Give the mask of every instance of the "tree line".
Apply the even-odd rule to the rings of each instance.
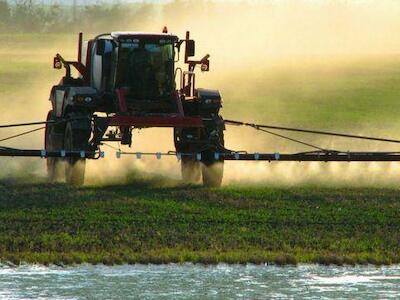
[[[17,0],[12,2],[7,0],[0,0],[0,32],[69,32],[77,30],[92,31],[108,31],[117,27],[121,28],[128,23],[131,27],[135,24],[142,24],[146,22],[160,10],[160,4],[153,4],[144,2],[133,4],[123,4],[119,3],[109,4],[104,3],[80,6],[53,4],[49,5],[36,3],[31,0]]]

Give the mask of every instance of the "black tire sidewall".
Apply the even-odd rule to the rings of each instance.
[[[64,138],[64,149],[67,151],[88,151],[88,140],[90,136],[90,132],[89,129],[80,128],[78,129],[73,128],[72,122],[67,122],[65,129]],[[86,162],[86,158],[65,158],[65,170],[66,182],[70,184],[79,185],[83,185],[84,181]]]

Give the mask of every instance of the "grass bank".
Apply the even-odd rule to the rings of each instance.
[[[337,264],[383,264],[400,263],[400,198],[398,189],[307,187],[270,187],[260,186],[244,187],[228,186],[219,190],[209,190],[196,186],[188,188],[170,180],[159,178],[141,179],[135,178],[126,184],[107,186],[68,187],[62,184],[0,182],[0,260],[17,264],[21,262],[66,264],[86,262],[96,264],[193,262],[198,263],[266,263],[285,264],[308,263]]]

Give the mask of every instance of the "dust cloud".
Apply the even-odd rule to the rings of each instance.
[[[400,2],[391,0],[339,1],[319,0],[273,0],[269,1],[199,1],[195,2],[177,1],[159,5],[160,12],[171,12],[156,15],[140,28],[134,28],[126,21],[109,30],[160,31],[164,25],[184,39],[185,30],[189,30],[196,41],[196,57],[211,53],[211,73],[197,73],[197,86],[220,89],[224,97],[223,117],[291,126],[336,130],[336,119],[344,117],[338,129],[358,134],[383,135],[389,137],[399,136],[400,126],[384,119],[385,113],[393,109],[388,102],[378,108],[379,120],[370,119],[372,107],[362,99],[352,107],[343,100],[337,104],[329,102],[336,96],[345,95],[350,101],[372,83],[380,84],[380,73],[383,79],[398,83],[395,68],[400,66]],[[51,69],[51,59],[55,53],[62,52],[67,57],[75,57],[76,35],[62,37],[50,36],[51,43],[46,43],[46,36],[38,35],[39,42],[34,42],[35,53],[31,56],[31,49],[3,43],[0,49],[0,65],[5,67],[0,72],[2,88],[0,95],[4,109],[0,113],[1,123],[35,120],[43,120],[50,106],[47,100],[50,87],[59,80],[61,73]],[[395,163],[300,163],[226,162],[224,183],[304,184],[308,182],[361,185],[395,185],[400,175],[400,165]],[[139,161],[129,155],[118,160],[111,149],[103,146],[106,156],[105,160],[88,162],[88,183],[121,182],[132,172],[148,172],[179,178],[179,165],[175,158],[147,158]],[[248,129],[227,127],[226,146],[231,149],[264,152],[290,152],[310,150]],[[125,151],[158,152],[173,150],[172,129],[149,129],[134,133],[133,148]],[[394,146],[320,137],[290,135],[325,147],[343,150],[395,150]],[[19,140],[8,145],[22,147],[42,147],[42,135],[36,133],[32,138]],[[30,160],[37,176],[44,176],[44,161]],[[354,111],[354,120],[344,112],[352,109],[361,111]],[[5,163],[10,168],[15,170],[15,163]],[[394,85],[392,93],[398,96],[399,92]],[[302,104],[289,101],[291,97],[299,100]],[[335,117],[335,108],[342,111]],[[15,131],[3,131],[4,136]],[[388,93],[386,85],[381,93]],[[319,97],[327,102],[317,102]],[[12,52],[12,61],[7,57]],[[382,72],[381,63],[386,67]]]

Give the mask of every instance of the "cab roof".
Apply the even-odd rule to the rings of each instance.
[[[179,38],[175,35],[168,33],[161,33],[143,32],[111,32],[111,37],[116,39],[123,38],[136,38],[134,37],[141,38],[145,37],[154,38],[165,38],[174,40],[178,40]]]

